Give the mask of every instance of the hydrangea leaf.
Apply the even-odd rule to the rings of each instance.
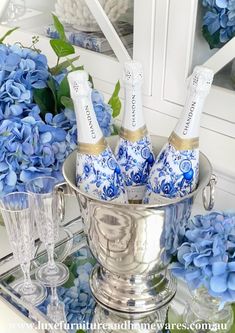
[[[65,284],[62,286],[65,288],[70,288],[74,286],[74,282],[75,278],[74,274],[70,271],[72,270],[69,270],[69,277]]]
[[[15,276],[11,275],[5,279],[5,283],[10,285],[11,283],[15,281],[16,277],[15,279]]]
[[[64,107],[70,109],[70,110],[74,110],[74,106],[73,101],[70,97],[62,96],[61,98],[61,102]]]
[[[84,66],[83,65],[81,66],[74,66],[72,62],[70,65],[71,67],[71,71],[84,70]]]
[[[120,131],[120,129],[118,125],[116,124],[114,124],[113,127],[112,135],[118,135]]]
[[[54,99],[54,109],[50,111],[54,114],[57,114],[58,113],[57,110],[57,94],[55,82],[52,77],[49,77],[47,84],[49,88],[50,89]]]
[[[60,73],[65,69],[66,69],[72,65],[75,61],[79,60],[80,56],[76,56],[76,57],[68,59],[62,62],[58,65],[50,69],[51,73],[54,75],[56,75]],[[80,66],[81,70],[83,66]]]
[[[75,53],[75,50],[73,46],[68,42],[61,40],[52,39],[51,41],[50,39],[50,44],[52,48],[58,57],[59,58],[68,56]]]
[[[15,27],[11,29],[6,32],[0,39],[0,44],[2,44],[6,37],[7,37],[11,34],[16,30],[20,28],[19,27]]]
[[[118,81],[116,85],[113,93],[108,103],[112,108],[113,112],[112,114],[113,118],[117,117],[120,113],[121,109],[121,102],[119,97],[120,87],[120,82]]]
[[[92,76],[89,74],[89,82],[91,83],[91,87],[94,88],[94,84]]]
[[[52,93],[50,89],[47,87],[48,88],[38,89],[34,89],[33,91],[33,95],[35,103],[37,104],[41,112],[41,115],[44,116],[48,112],[50,112],[55,109],[55,101]]]
[[[202,33],[204,37],[208,43],[211,49],[219,47],[221,43],[220,42],[220,34],[219,30],[217,31],[212,35],[209,33],[207,26],[204,25],[202,29]]]
[[[63,104],[61,101],[62,97],[70,97],[70,90],[68,81],[67,76],[65,76],[60,85],[57,92],[58,107],[60,108],[64,105]]]
[[[65,33],[64,27],[63,25],[60,21],[56,15],[52,14],[55,28],[57,31],[61,40],[66,41],[67,41],[67,39]]]

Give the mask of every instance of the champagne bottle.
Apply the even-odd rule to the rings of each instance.
[[[99,126],[93,106],[91,97],[92,91],[88,78],[87,72],[80,70],[82,71],[75,71],[68,74],[68,78],[70,89],[71,98],[73,100],[77,124],[77,132],[78,142],[76,168],[76,181],[78,188],[92,196],[102,200],[114,200],[121,203],[126,203],[127,199],[123,177],[119,166],[112,151],[108,145]]]
[[[170,136],[168,141],[162,149],[156,160],[154,165],[151,170],[144,201],[144,203],[154,203],[157,199],[157,195],[170,198],[181,197],[185,196],[194,191],[197,187],[199,176],[199,140],[200,118],[205,100],[210,90],[213,79],[213,74],[212,70],[198,65],[194,70],[189,83],[188,92],[185,105],[180,118],[174,130]]]
[[[115,152],[116,157],[123,174],[128,195],[129,202],[134,203],[141,203],[146,190],[146,186],[150,171],[154,161],[151,142],[146,127],[142,107],[142,92],[141,92],[143,77],[143,72],[141,64],[137,62],[132,61],[125,63],[124,68],[125,103],[125,107],[118,143]]]

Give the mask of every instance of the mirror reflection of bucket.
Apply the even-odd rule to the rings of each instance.
[[[167,266],[175,254],[179,243],[184,234],[184,228],[190,215],[193,202],[199,191],[204,189],[210,181],[212,174],[212,166],[204,154],[200,153],[200,176],[198,188],[191,194],[183,198],[167,199],[163,203],[146,205],[142,204],[121,204],[98,200],[79,190],[76,186],[76,152],[73,152],[66,160],[63,167],[63,172],[66,182],[74,191],[79,201],[84,222],[89,246],[100,265],[94,269],[91,278],[91,289],[97,301],[105,307],[124,312],[140,313],[154,310],[167,304],[174,296],[176,289],[175,281],[167,270]],[[152,141],[155,154],[159,152],[166,139],[152,135]],[[109,140],[110,147],[114,148],[117,138],[112,136]]]

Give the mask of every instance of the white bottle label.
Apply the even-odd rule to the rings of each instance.
[[[204,97],[200,96],[193,94],[193,95],[188,97],[180,120],[177,124],[174,131],[180,138],[184,139],[188,139],[195,138],[199,136],[200,120],[203,106],[204,102]]]
[[[80,96],[79,98],[74,101],[74,105],[76,114],[77,125],[78,135],[78,142],[80,143],[84,143],[95,144],[103,138],[103,134],[99,126],[98,122],[96,118],[95,112],[92,104],[91,97],[85,96]]]
[[[204,103],[207,96],[210,90],[213,79],[213,71],[209,69],[202,66],[196,66],[191,77],[188,90],[188,94],[185,105],[181,117],[176,126],[174,132],[176,135],[182,139],[190,139],[199,137],[200,121],[201,115],[203,108]]]
[[[141,87],[139,84],[135,86],[127,86],[125,89],[125,108],[124,115],[122,123],[122,127],[126,129],[131,131],[135,131],[145,126],[145,121],[143,116],[142,105]]]
[[[103,138],[103,134],[100,128],[96,117],[91,98],[92,90],[89,84],[88,80],[88,76],[87,72],[83,71],[77,71],[69,73],[68,78],[70,89],[71,98],[73,99],[76,117],[78,134],[78,143],[89,144],[95,144]]]

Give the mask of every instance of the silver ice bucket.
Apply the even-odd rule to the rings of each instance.
[[[176,293],[176,282],[166,268],[174,256],[178,245],[184,233],[184,227],[190,215],[193,202],[198,192],[203,191],[204,202],[208,209],[213,207],[213,187],[212,168],[210,162],[204,154],[200,153],[200,177],[198,189],[186,197],[182,198],[167,200],[161,203],[148,205],[140,204],[120,204],[98,200],[79,190],[76,186],[76,152],[74,152],[65,160],[63,168],[63,175],[68,185],[75,193],[80,204],[89,246],[99,264],[94,268],[90,281],[91,289],[98,302],[103,306],[118,311],[132,313],[142,313],[156,310],[169,303]],[[155,153],[157,154],[167,139],[152,135],[152,140]],[[112,136],[109,140],[110,147],[114,148],[117,138]],[[208,203],[206,203],[206,188],[208,184],[211,192]]]

